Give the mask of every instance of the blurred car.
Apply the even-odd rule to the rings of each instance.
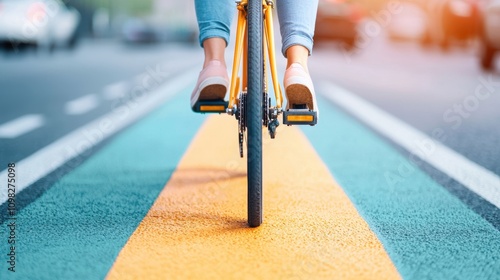
[[[160,36],[162,39],[162,41],[169,42],[178,42],[190,44],[194,44],[198,42],[198,33],[197,29],[194,29],[188,26],[176,26],[178,27],[165,28],[167,27],[161,29],[163,30],[160,32]]]
[[[68,7],[60,0],[0,0],[0,41],[15,46],[19,44],[32,44],[42,48],[51,49],[58,46],[64,46],[71,47],[75,46],[77,38],[76,32],[80,19],[80,14],[76,9]]]
[[[387,29],[389,38],[393,40],[420,40],[424,35],[427,29],[427,25],[428,21],[427,15],[421,7],[411,3],[401,3],[400,10],[401,8],[401,12],[393,15]]]
[[[494,63],[495,53],[500,50],[500,0],[494,0],[485,6],[483,13],[483,17],[481,34],[480,47],[481,45],[480,59],[481,65],[483,69],[488,70],[493,69]]]
[[[131,18],[126,21],[123,25],[122,30],[122,38],[124,42],[129,43],[150,43],[157,42],[159,38],[158,37],[155,28],[144,20],[136,18]]]
[[[320,41],[333,40],[343,42],[348,49],[353,48],[356,44],[358,37],[358,30],[357,26],[361,16],[361,10],[355,5],[342,0],[320,0],[317,14],[314,39],[316,42]]]
[[[435,0],[427,2],[427,11],[429,18],[427,29],[422,40],[422,45],[430,45],[435,44],[440,45],[443,49],[447,49],[453,42],[464,43],[472,39],[476,38],[479,32],[479,28],[480,18],[477,0]]]
[[[139,44],[161,42],[177,42],[194,43],[197,38],[195,30],[186,26],[181,25],[177,26],[170,26],[166,23],[153,23],[145,19],[135,18],[131,18],[126,20],[122,27],[122,39],[125,43],[134,44]]]

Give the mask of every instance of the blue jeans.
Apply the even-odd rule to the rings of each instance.
[[[286,50],[293,45],[300,45],[306,47],[311,55],[313,44],[313,39],[316,16],[318,4],[318,0],[275,0],[280,24],[280,29],[282,40],[282,53],[286,58]],[[230,27],[233,17],[236,13],[235,0],[195,0],[195,6],[199,29],[200,33],[199,37],[200,45],[202,46],[205,39],[216,37],[223,38],[228,45],[230,34]]]

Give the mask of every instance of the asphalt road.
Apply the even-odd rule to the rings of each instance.
[[[423,49],[410,42],[389,43],[382,34],[350,53],[330,43],[318,44],[310,61],[310,70],[316,87],[321,113],[317,127],[280,127],[277,141],[264,137],[265,222],[259,229],[247,229],[245,218],[245,161],[238,157],[235,131],[226,127],[235,121],[227,116],[196,115],[189,109],[189,95],[201,66],[202,52],[197,46],[176,44],[132,47],[113,41],[86,41],[73,52],[4,54],[0,58],[0,166],[15,162],[20,187],[26,187],[18,196],[16,219],[19,245],[19,251],[10,249],[5,241],[9,232],[1,232],[0,253],[17,251],[19,279],[27,279],[36,273],[43,279],[86,279],[150,277],[215,277],[223,275],[229,278],[318,278],[331,279],[331,275],[343,275],[347,278],[470,278],[493,279],[499,272],[500,230],[500,125],[500,73],[481,73],[473,49],[454,49],[446,54],[436,49]],[[77,165],[64,164],[72,158],[50,156],[64,153],[69,148],[85,153],[88,143],[99,145]],[[423,149],[432,146],[432,153],[423,156],[423,164],[412,168],[412,145],[426,137]],[[7,195],[1,192],[2,230],[9,225]],[[54,171],[58,166],[67,166],[63,174],[43,183],[44,177]],[[112,140],[90,143],[103,136]],[[0,276],[9,272],[1,265]],[[8,173],[1,167],[0,178]],[[284,60],[280,58],[279,67],[283,70]]]
[[[2,101],[0,105],[0,123],[5,123],[27,115],[40,115],[43,119],[43,125],[39,128],[28,131],[17,137],[0,137],[0,166],[5,166],[8,162],[19,161],[78,127],[135,99],[156,88],[176,75],[197,64],[202,56],[193,45],[154,45],[138,47],[124,45],[114,41],[93,42],[85,42],[75,51],[61,50],[52,54],[40,54],[27,50],[17,53],[12,51],[4,53],[0,67],[1,76],[0,80]],[[83,110],[71,110],[71,101],[77,101],[73,107],[84,106]]]

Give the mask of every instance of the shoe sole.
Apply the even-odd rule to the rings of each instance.
[[[299,84],[294,84],[292,85],[291,85],[286,88],[286,92],[288,103],[287,108],[292,109],[294,109],[294,105],[300,105],[305,104],[308,108],[310,110],[314,110],[313,100],[312,95],[310,91],[306,86]]]
[[[295,105],[301,105],[305,104],[309,110],[316,110],[313,94],[310,90],[306,85],[311,82],[306,79],[299,77],[292,77],[285,81],[286,86],[285,91],[288,103],[287,104],[287,109],[293,109]]]
[[[197,92],[191,100],[191,107],[193,108],[198,101],[205,100],[215,100],[224,99],[227,92],[228,86],[229,86],[228,81],[223,78],[217,77],[211,77],[202,82],[199,87]]]

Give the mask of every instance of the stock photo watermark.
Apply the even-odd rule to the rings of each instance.
[[[16,272],[16,263],[17,259],[16,248],[17,245],[16,242],[17,233],[16,216],[16,164],[15,163],[8,163],[7,168],[7,192],[8,198],[6,202],[7,204],[7,216],[5,225],[6,227],[6,232],[8,233],[7,244],[8,252],[6,252],[7,259],[6,261],[8,265],[8,271],[12,272]]]

